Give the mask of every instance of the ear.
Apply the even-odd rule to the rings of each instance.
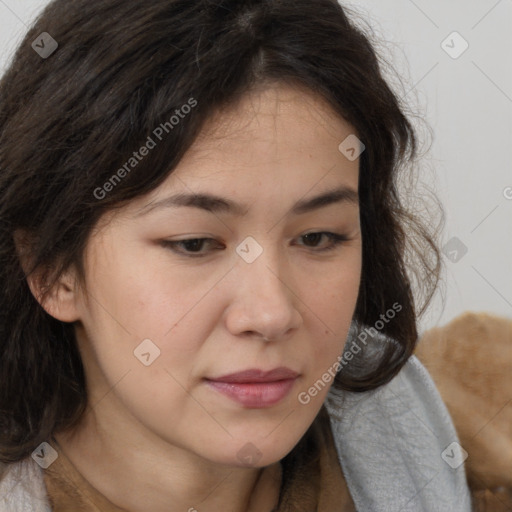
[[[16,230],[14,234],[14,240],[18,256],[22,267],[26,277],[27,283],[33,295],[47,313],[58,320],[65,322],[73,322],[79,320],[77,304],[78,294],[79,290],[77,285],[76,274],[72,268],[64,272],[51,290],[47,294],[43,299],[43,292],[47,289],[47,284],[43,281],[44,277],[43,269],[36,269],[31,275],[26,276],[30,268],[31,258],[31,245],[32,238],[26,231]]]

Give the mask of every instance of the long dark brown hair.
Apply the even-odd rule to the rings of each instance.
[[[333,110],[351,124],[366,147],[360,158],[359,194],[363,247],[363,269],[354,322],[371,327],[393,303],[402,306],[396,321],[388,321],[379,332],[393,340],[377,353],[365,372],[339,371],[333,385],[334,389],[361,391],[375,388],[393,378],[413,352],[417,338],[417,318],[430,301],[438,283],[440,258],[430,228],[405,207],[398,191],[399,177],[408,177],[418,153],[414,129],[396,95],[383,77],[382,66],[369,39],[335,0],[54,0],[45,8],[23,40],[0,83],[0,461],[8,463],[23,459],[54,432],[75,426],[87,407],[84,371],[72,323],[61,322],[46,313],[29,289],[26,276],[37,270],[48,293],[64,271],[74,265],[84,283],[83,253],[93,228],[105,213],[155,189],[168,177],[213,114],[238,100],[255,87],[280,83],[300,86],[326,100]],[[162,124],[194,101],[194,106],[164,133],[162,141],[106,194],[97,193]],[[30,234],[31,269],[24,273],[13,236],[17,229]],[[31,44],[45,31],[59,44],[57,50],[43,58]],[[422,285],[421,295],[412,294],[411,275]],[[52,48],[46,38],[38,47]]]

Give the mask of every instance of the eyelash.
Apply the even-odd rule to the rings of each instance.
[[[209,238],[192,238],[188,239],[178,240],[173,241],[167,240],[162,240],[162,245],[170,250],[186,257],[195,258],[205,257],[207,254],[203,253],[185,252],[178,250],[177,247],[181,247],[184,244],[197,241],[216,240]],[[326,248],[317,250],[313,250],[313,252],[322,253],[333,250],[345,242],[349,240],[349,239],[346,235],[329,232],[323,231],[325,232],[315,232],[307,233],[298,238],[303,238],[312,235],[326,235],[331,240],[331,244]]]

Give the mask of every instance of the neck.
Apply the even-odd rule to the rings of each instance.
[[[97,413],[102,404],[98,404],[94,411],[94,421],[91,421],[92,411],[83,418],[90,418],[71,432],[54,434],[59,446],[85,480],[105,499],[111,502],[113,506],[128,512],[178,512],[199,510],[208,511],[221,510],[232,512],[270,512],[277,506],[281,481],[281,466],[279,462],[263,468],[236,468],[215,464],[178,447],[172,446],[162,440],[142,435],[133,435],[111,427],[106,429],[100,422]]]

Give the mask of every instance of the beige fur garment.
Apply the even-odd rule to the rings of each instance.
[[[476,503],[478,512],[512,512],[512,320],[483,313],[465,313],[444,326],[430,329],[421,337],[415,354],[429,371],[453,419],[462,447],[469,455],[465,463],[469,486]]]

